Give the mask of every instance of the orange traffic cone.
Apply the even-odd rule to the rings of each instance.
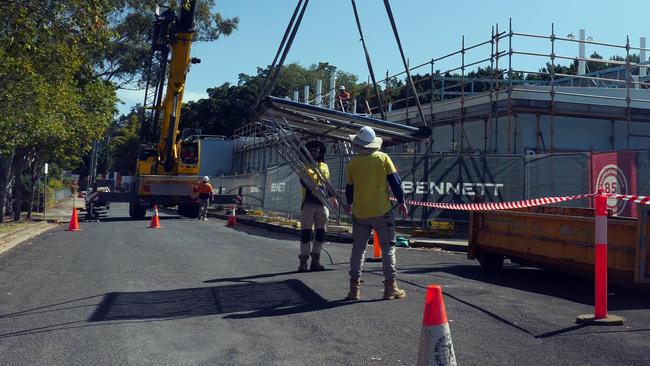
[[[439,365],[457,365],[447,318],[441,287],[438,285],[429,285],[427,288],[424,313],[417,364],[418,366]]]
[[[69,225],[69,229],[68,227],[67,231],[78,231],[80,230],[78,220],[77,209],[75,208],[73,208],[73,210]]]
[[[235,227],[236,225],[236,217],[235,206],[233,206],[227,222],[227,227]]]
[[[366,261],[369,262],[380,262],[382,261],[381,254],[381,249],[377,232],[373,229],[374,234],[373,245],[374,257],[372,258],[367,258]]]
[[[149,228],[161,228],[162,226],[160,224],[157,206],[155,203],[153,209],[153,214]]]

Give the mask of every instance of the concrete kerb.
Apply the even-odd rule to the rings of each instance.
[[[39,235],[46,231],[58,226],[58,224],[69,222],[70,216],[72,212],[73,202],[77,208],[83,207],[84,202],[83,199],[75,199],[74,202],[71,196],[59,202],[52,208],[47,208],[45,218],[39,213],[33,213],[32,219],[27,221],[22,221],[25,225],[6,233],[0,234],[0,254],[10,249],[23,242]]]
[[[461,252],[467,252],[468,248],[468,243],[467,239],[437,239],[416,237],[412,237],[408,235],[401,235],[398,233],[399,236],[403,236],[409,239],[409,243],[412,248],[435,248],[448,251]],[[261,228],[276,232],[288,233],[296,236],[300,236],[300,229],[276,224],[272,223],[259,221],[254,218],[243,215],[239,215],[237,218],[238,223]],[[348,233],[327,233],[325,239],[330,242],[353,243],[352,235]],[[211,217],[227,220],[229,215],[219,213],[211,210],[208,214]]]
[[[300,236],[300,229],[271,223],[259,221],[253,218],[238,214],[237,219],[238,224],[243,224],[255,227],[263,228],[271,231],[291,234],[296,236]],[[353,243],[352,235],[347,233],[327,233],[325,239],[328,241],[332,242]],[[208,216],[226,220],[228,219],[228,215],[211,211],[208,212]]]
[[[0,254],[10,249],[23,242],[39,235],[46,231],[58,226],[57,224],[44,221],[40,221],[38,222],[29,222],[26,226],[4,234],[0,238]]]

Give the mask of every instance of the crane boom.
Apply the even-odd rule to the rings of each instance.
[[[195,0],[181,0],[177,17],[175,10],[169,8],[156,17],[152,43],[152,65],[157,65],[157,70],[150,71],[149,87],[155,86],[156,90],[148,90],[145,99],[145,108],[151,111],[143,122],[141,138],[142,150],[146,152],[139,155],[138,174],[190,175],[199,173],[198,141],[180,141],[179,136],[179,121],[186,79],[190,64],[201,62],[197,59],[191,58],[190,54],[194,32]],[[157,145],[152,145],[156,138],[157,134]]]

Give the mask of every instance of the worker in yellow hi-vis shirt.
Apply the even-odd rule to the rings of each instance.
[[[395,238],[395,221],[390,200],[389,186],[398,203],[397,207],[402,215],[407,216],[408,210],[404,202],[404,196],[399,175],[392,161],[388,155],[380,151],[382,139],[376,136],[375,131],[370,127],[362,127],[356,135],[351,136],[353,148],[358,155],[348,163],[347,172],[346,199],[348,204],[343,208],[352,216],[354,241],[350,261],[350,288],[347,299],[352,300],[360,300],[360,279],[364,255],[372,229],[377,233],[382,252],[383,271],[385,280],[384,299],[397,299],[406,297],[405,291],[397,287],[396,281]]]
[[[320,262],[321,251],[325,236],[325,230],[329,213],[328,209],[313,193],[301,179],[303,188],[301,212],[301,231],[299,263],[298,272],[303,272],[308,270],[308,260],[311,255],[311,263],[309,267],[309,271],[321,271],[325,268]],[[325,146],[322,142],[313,140],[307,143],[305,146],[315,163],[323,178],[327,180],[330,178],[329,168],[324,161],[325,151]],[[307,171],[321,191],[326,192],[324,184],[316,172],[309,167]],[[338,202],[330,193],[328,196],[333,207],[338,207]],[[315,230],[314,240],[312,244],[312,226]]]

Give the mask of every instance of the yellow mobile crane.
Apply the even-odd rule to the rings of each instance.
[[[199,59],[189,57],[195,29],[194,25],[196,0],[181,0],[178,7],[156,8],[156,16],[152,37],[152,53],[145,76],[146,88],[140,136],[140,145],[135,175],[131,181],[127,192],[113,192],[97,189],[95,181],[89,183],[89,192],[93,194],[87,201],[87,218],[98,219],[105,215],[109,202],[129,202],[129,216],[136,219],[145,217],[147,209],[156,204],[167,207],[178,206],[178,214],[189,217],[198,217],[200,202],[193,195],[193,189],[199,179],[198,175],[200,167],[200,139],[198,134],[180,133],[179,128],[181,107],[187,74],[191,64],[200,63]],[[217,202],[235,203],[235,195],[217,195]]]
[[[198,216],[199,204],[192,196],[192,189],[198,180],[200,147],[198,136],[182,136],[179,132],[179,120],[186,78],[190,64],[199,63],[198,59],[189,57],[194,33],[195,6],[196,0],[181,0],[178,9],[167,8],[163,11],[157,7],[155,24],[152,39],[152,53],[151,62],[148,68],[143,117],[140,136],[140,151],[131,192],[136,194],[131,196],[129,211],[131,218],[141,218],[145,216],[147,208],[155,204],[166,206],[178,206],[179,215],[194,217]]]

